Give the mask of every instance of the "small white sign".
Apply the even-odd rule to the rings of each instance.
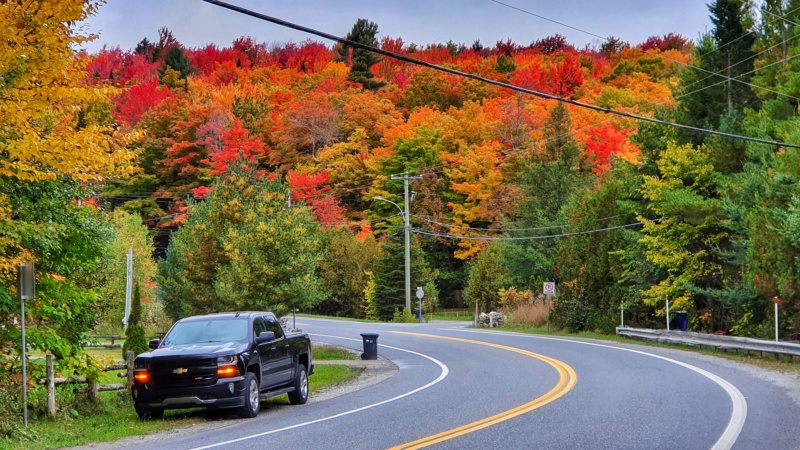
[[[416,294],[417,298],[421,300],[424,296],[424,292],[422,287],[417,287],[417,289]]]
[[[544,282],[543,287],[543,291],[544,295],[556,295],[556,283],[554,282]]]

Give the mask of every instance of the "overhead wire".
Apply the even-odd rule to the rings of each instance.
[[[655,55],[656,56],[663,59],[710,75],[705,78],[694,83],[698,83],[709,78],[716,76],[724,78],[724,81],[734,81],[758,89],[800,101],[800,98],[776,91],[766,87],[760,86],[732,77],[727,76],[721,73],[714,72],[709,70],[668,57],[662,54]],[[610,37],[604,37],[589,31],[565,24],[538,14],[532,12],[497,0],[489,0],[495,3],[536,17],[586,34],[595,37],[599,38],[605,41],[609,41]],[[729,44],[743,37],[741,36],[728,43]],[[737,64],[744,62],[744,60],[737,62]],[[714,51],[710,51],[705,54],[710,54]],[[729,66],[726,70],[734,66]]]
[[[319,31],[308,28],[248,10],[216,0],[203,0],[209,3],[213,4],[280,25],[306,32],[328,39],[418,65],[452,74],[469,78],[543,98],[552,100],[636,120],[645,121],[698,132],[717,135],[734,139],[738,139],[770,145],[794,148],[800,148],[795,145],[721,132],[683,125],[605,108],[519,87],[433,64],[391,52],[344,39]],[[581,234],[625,228],[642,224],[640,222],[622,226],[577,233]],[[539,239],[549,237],[538,237],[504,238],[499,239]],[[456,238],[458,235],[438,233],[442,237]],[[364,185],[370,184],[377,179],[372,178],[363,180]],[[414,229],[420,234],[430,234],[426,230]],[[549,236],[556,237],[575,235],[576,233]],[[464,238],[475,239],[486,239],[480,237],[464,236]],[[374,223],[393,217],[377,219]],[[567,135],[573,134],[576,130],[571,130]],[[556,22],[570,28],[574,27]],[[355,190],[358,188],[352,187],[348,190]],[[527,149],[521,149],[518,151],[527,151]],[[422,169],[432,170],[430,167]],[[334,186],[334,182],[328,185]]]
[[[565,224],[542,227],[524,228],[485,228],[462,226],[447,224],[432,220],[422,216],[410,214],[410,217],[414,217],[428,223],[446,227],[450,229],[461,229],[478,231],[501,232],[539,231],[543,230],[568,228],[575,226],[572,224]],[[599,219],[595,219],[596,221],[601,222],[616,218],[623,217],[620,215],[614,216]]]
[[[564,233],[552,235],[536,236],[513,237],[481,236],[459,235],[448,233],[435,232],[418,228],[412,227],[409,230],[414,233],[419,234],[450,239],[481,241],[526,241],[552,239],[559,238],[593,234],[623,229],[643,225],[643,221],[634,223],[612,227],[568,233]],[[663,219],[656,219],[653,221],[659,221]]]
[[[601,39],[607,40],[608,38],[599,35],[549,18],[497,0],[491,0],[494,2],[499,4],[519,11],[563,26]],[[145,193],[128,193],[120,195],[114,195],[114,197],[122,198],[127,197],[136,197],[145,198],[150,196],[153,194]],[[372,184],[377,178],[365,178],[360,180],[355,180],[356,183],[364,186]],[[338,191],[348,191],[355,192],[360,191],[362,187],[358,186],[351,186],[347,187],[338,187]],[[740,36],[732,41],[724,44],[707,53],[711,53],[718,50],[735,41],[744,37],[745,36]],[[338,183],[335,182],[322,185],[320,187],[324,186],[335,187],[345,183]],[[528,151],[528,149],[520,149],[503,156],[519,153],[524,151]],[[683,94],[675,98],[679,98],[701,91],[699,90]],[[790,23],[794,23],[784,17],[769,13],[775,16],[783,19]],[[607,122],[609,121],[607,119],[596,124],[591,124],[586,127],[593,126]],[[732,67],[744,62],[740,61],[730,66]],[[775,47],[774,46],[759,53],[760,54]],[[190,195],[188,193],[180,192],[180,194]],[[353,181],[348,181],[347,184],[353,184]],[[431,168],[422,168],[422,170],[429,169]],[[775,46],[783,44],[781,42]],[[714,85],[703,88],[706,89]],[[791,11],[786,13],[787,14],[791,14]],[[783,42],[786,42],[791,39],[788,39]],[[788,144],[784,144],[784,146],[789,146]],[[209,2],[213,4],[217,2]],[[574,132],[580,130],[572,130]],[[99,196],[103,196],[103,194],[99,194]],[[710,76],[705,78],[705,79],[710,78]]]
[[[311,34],[356,48],[365,50],[413,64],[497,86],[524,93],[538,97],[557,101],[579,107],[641,121],[649,122],[695,132],[720,136],[733,139],[759,143],[778,147],[795,148],[800,149],[800,145],[791,144],[701,128],[662,120],[581,102],[517,86],[469,73],[430,63],[404,55],[346,39],[324,32],[250,10],[218,0],[203,0],[203,1],[246,15],[282,26]]]

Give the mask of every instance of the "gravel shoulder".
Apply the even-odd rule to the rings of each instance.
[[[379,356],[378,360],[345,360],[315,361],[315,365],[324,364],[341,364],[359,368],[363,371],[355,380],[339,385],[332,386],[315,393],[309,397],[307,404],[313,404],[328,400],[357,391],[384,381],[397,373],[399,369],[392,361]],[[242,419],[225,416],[224,418],[209,420],[193,425],[157,432],[142,436],[133,436],[124,438],[114,442],[90,444],[71,448],[75,450],[110,450],[130,447],[149,446],[154,446],[163,440],[201,433],[234,425],[241,422],[254,419]]]

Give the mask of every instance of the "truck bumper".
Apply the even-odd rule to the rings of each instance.
[[[132,391],[136,412],[145,412],[157,409],[175,409],[199,407],[214,408],[234,408],[243,406],[245,402],[245,377],[221,378],[214,385],[208,386],[186,387],[170,387],[160,388],[155,386],[134,384]]]

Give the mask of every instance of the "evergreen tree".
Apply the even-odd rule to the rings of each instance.
[[[758,105],[758,100],[749,86],[751,75],[754,65],[754,56],[753,45],[755,41],[755,34],[750,29],[753,25],[750,13],[750,2],[746,0],[716,0],[708,5],[714,27],[712,34],[718,50],[712,57],[716,59],[716,72],[725,75],[725,102],[728,114],[732,114],[736,111],[740,112],[746,107],[756,109]]]
[[[514,228],[530,229],[539,227],[541,235],[558,234],[562,230],[557,226],[565,223],[566,219],[562,210],[571,196],[585,183],[585,175],[591,172],[581,154],[581,148],[572,135],[572,125],[569,113],[565,106],[560,103],[551,110],[544,128],[543,137],[545,141],[544,149],[532,155],[531,159],[522,163],[516,180],[525,197],[515,213]],[[519,289],[532,289],[542,281],[555,281],[553,267],[556,253],[552,240],[527,240],[503,246],[503,255],[512,275],[512,284]],[[509,234],[513,236],[531,236],[530,230]]]
[[[800,28],[796,24],[800,22],[800,0],[766,0],[761,7],[761,23],[757,40],[754,49],[758,52],[755,62],[756,73],[752,78],[753,84],[761,88],[753,90],[765,103],[764,107],[771,117],[783,120],[793,115],[800,104],[800,61],[797,61],[797,56],[800,52]]]
[[[144,327],[141,323],[142,319],[142,311],[140,287],[139,283],[135,283],[132,295],[131,309],[125,334],[126,337],[122,349],[122,355],[124,359],[128,351],[133,351],[135,356],[145,352],[149,350],[148,340],[147,340]]]
[[[382,256],[375,262],[374,283],[374,289],[369,300],[369,315],[378,319],[387,321],[392,319],[396,310],[405,310],[405,248],[402,242],[390,239],[385,242]],[[417,244],[416,239],[412,239],[411,254],[411,267],[412,309],[419,306],[414,306],[416,301],[415,292],[417,286],[423,287],[425,294],[423,308],[434,308],[438,303],[438,293],[435,286],[436,273],[430,270],[422,252]]]
[[[620,282],[625,274],[625,256],[636,255],[633,261],[641,261],[642,253],[638,251],[640,235],[636,230],[618,229],[613,231],[575,236],[557,241],[555,272],[559,281],[558,300],[554,305],[554,320],[557,325],[573,331],[599,330],[612,333],[619,322],[619,303],[626,301],[627,321],[634,318],[640,320],[648,314],[640,306],[638,290]],[[612,169],[605,172],[596,187],[573,197],[565,208],[567,220],[575,230],[594,230],[619,226],[636,222],[632,200],[637,197],[640,177],[637,172],[639,168],[625,161],[614,161]],[[635,276],[645,276],[643,272]]]
[[[366,89],[376,90],[385,85],[385,82],[373,80],[374,74],[370,71],[371,67],[380,62],[381,58],[373,52],[360,48],[355,48],[349,45],[338,46],[339,60],[347,62],[351,69],[347,78],[351,81],[359,83]],[[378,47],[378,42],[376,36],[378,33],[378,24],[364,19],[358,19],[354,25],[351,31],[345,38],[348,40],[374,47]]]
[[[750,3],[745,0],[716,0],[708,5],[714,29],[702,37],[694,53],[695,67],[688,69],[683,73],[678,91],[680,119],[684,123],[695,126],[719,129],[722,117],[726,115],[740,115],[745,108],[756,109],[760,104],[749,84],[754,65],[754,55],[753,46],[756,36],[749,29],[752,25],[750,14]],[[691,140],[696,143],[702,142],[706,135],[692,135]]]
[[[159,68],[160,79],[163,84],[173,87],[180,81],[184,81],[181,85],[185,87],[185,81],[188,76],[197,72],[196,68],[193,67],[190,60],[184,51],[180,46],[175,45],[167,49],[164,57],[164,61],[160,70]]]

